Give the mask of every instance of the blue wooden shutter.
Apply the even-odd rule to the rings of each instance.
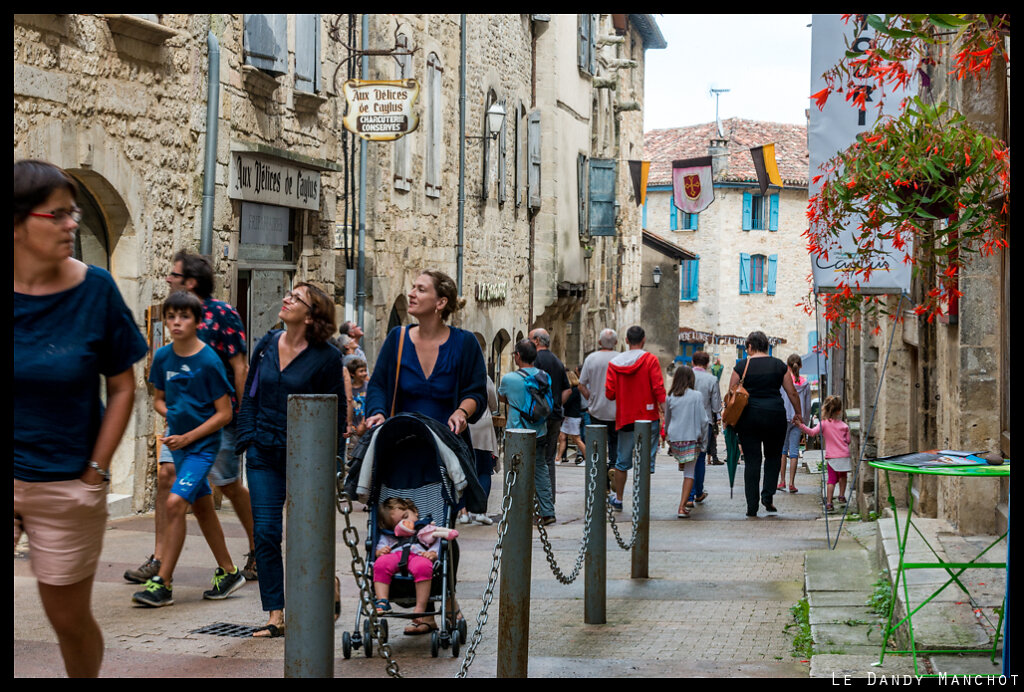
[[[777,259],[778,257],[776,253],[769,256],[767,264],[766,281],[766,293],[773,296],[776,292]]]
[[[751,261],[750,255],[746,253],[740,253],[740,294],[749,294],[752,289],[752,278],[750,273]]]
[[[699,297],[698,286],[699,288],[699,256],[698,258],[690,261],[689,263],[690,267],[689,278],[688,296],[690,300],[696,301]]]
[[[578,230],[581,236],[586,235],[587,227],[586,205],[587,191],[586,177],[587,175],[587,156],[581,153],[577,156],[577,184]]]
[[[744,191],[743,195],[742,206],[742,230],[747,231],[752,230],[752,197],[750,193]]]
[[[642,210],[642,229],[647,230],[647,199],[645,198]]]
[[[541,205],[541,144],[540,111],[536,110],[528,115],[527,130],[527,164],[528,168],[527,175],[527,203],[529,208],[538,209]]]
[[[274,74],[286,74],[288,70],[287,41],[287,14],[246,14],[242,16],[244,21],[243,42],[243,50],[246,64]]]
[[[589,71],[591,59],[590,55],[591,41],[590,30],[591,32],[591,15],[587,14],[578,14],[578,66],[580,70]]]
[[[815,348],[817,345],[817,331],[815,330],[808,333],[808,348],[810,353],[813,353]]]
[[[599,18],[599,14],[589,14],[590,21],[589,32],[589,53],[588,72],[592,75],[596,74],[596,68],[597,46],[596,46]]]
[[[698,220],[699,214],[695,213],[687,214],[687,226],[688,230],[698,230]]]
[[[779,198],[779,195],[775,194],[770,196],[770,197],[769,231],[778,231]]]
[[[320,14],[295,14],[295,57],[296,63],[295,76],[296,90],[312,93],[319,92],[321,88],[320,43]]]
[[[591,236],[614,236],[616,232],[615,223],[615,209],[616,159],[590,159],[589,166],[588,225]]]
[[[673,200],[670,197],[670,230],[678,230],[678,210]]]

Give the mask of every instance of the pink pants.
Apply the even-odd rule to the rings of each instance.
[[[377,558],[374,563],[374,582],[390,584],[394,575],[398,571],[402,550],[395,550]],[[409,573],[413,576],[415,583],[432,579],[433,564],[430,560],[419,555],[410,553],[408,564]]]
[[[831,466],[827,464],[827,485],[836,485],[840,478],[845,480],[848,472],[844,471],[840,472],[835,471]]]

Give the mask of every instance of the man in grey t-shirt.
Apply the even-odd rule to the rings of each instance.
[[[618,436],[615,426],[616,403],[608,400],[605,395],[605,384],[608,362],[618,354],[614,349],[617,343],[617,335],[614,330],[607,328],[600,333],[598,340],[599,350],[591,353],[585,358],[580,377],[579,391],[588,402],[588,409],[592,424],[605,426],[608,431],[608,448],[607,457],[609,469],[613,468],[617,460],[617,444]]]

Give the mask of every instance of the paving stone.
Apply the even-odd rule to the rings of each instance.
[[[887,655],[881,666],[877,666],[880,651],[873,654],[815,654],[811,660],[810,678],[833,678],[833,684],[843,685],[847,676],[852,679],[868,679],[876,683],[881,676],[905,676],[914,674],[913,660],[909,657]]]

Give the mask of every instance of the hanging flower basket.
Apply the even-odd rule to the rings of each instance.
[[[989,253],[1006,246],[1002,219],[1008,208],[1010,162],[1007,144],[978,131],[945,103],[932,106],[915,96],[899,117],[884,118],[872,131],[859,135],[856,142],[826,163],[814,182],[825,179],[819,193],[809,200],[807,215],[810,223],[808,248],[813,254],[822,254],[834,247],[841,231],[855,223],[856,260],[844,282],[849,290],[870,276],[872,264],[892,249],[904,252],[903,262],[915,263],[908,240],[932,253],[941,284],[916,311],[932,318],[939,313],[941,301],[957,294],[955,278],[957,269],[968,262],[972,253]],[[864,302],[850,290],[838,312],[847,316]],[[990,203],[1001,196],[1003,205]]]

